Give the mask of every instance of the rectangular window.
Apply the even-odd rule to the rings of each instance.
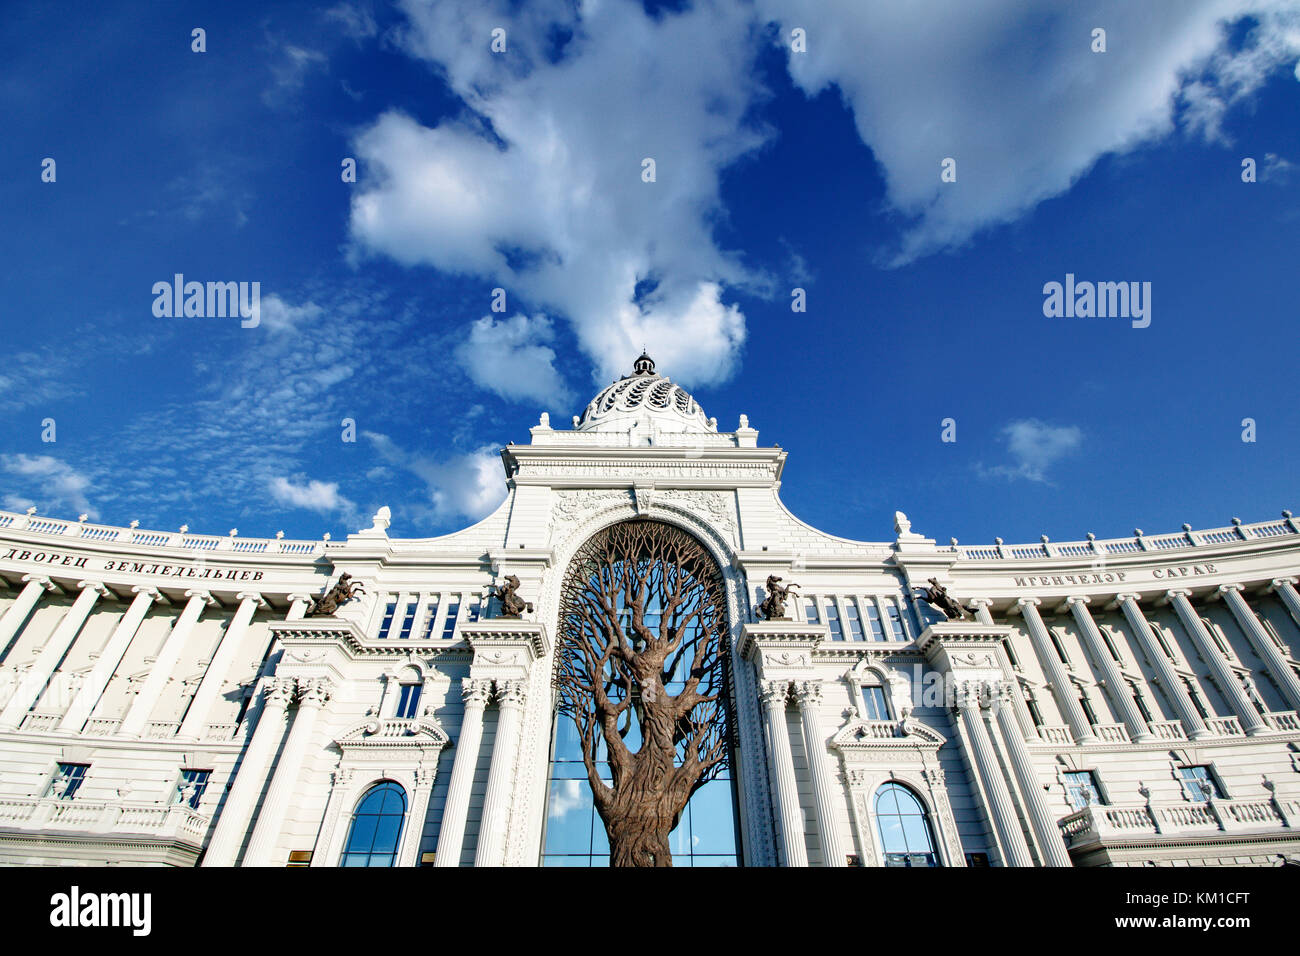
[[[1001,643],[1011,666],[1017,668],[1019,667],[1018,661],[1014,653],[1010,639],[1004,638]]]
[[[80,787],[89,768],[89,764],[59,763],[45,795],[56,797],[60,799],[72,799]]]
[[[443,640],[448,640],[453,638],[457,621],[460,603],[458,596],[449,601],[443,632],[441,636]]]
[[[400,694],[395,717],[409,719],[416,717],[422,688],[420,684],[401,684],[400,689]]]
[[[1207,617],[1202,617],[1201,621],[1212,640],[1218,649],[1224,656],[1230,660],[1234,659],[1234,655],[1232,654],[1220,628],[1216,625]]]
[[[848,625],[850,638],[853,640],[863,640],[863,632],[856,600],[852,598],[845,598],[844,610],[845,618]]]
[[[378,637],[382,639],[387,637],[396,611],[396,602],[388,602],[386,606],[385,614],[378,632]]]
[[[1072,807],[1077,811],[1092,805],[1103,805],[1103,802],[1093,771],[1077,771],[1063,773],[1067,794]]]
[[[1177,659],[1166,640],[1165,636],[1161,628],[1153,624],[1149,625],[1152,633],[1164,653],[1169,660],[1177,662]]]
[[[1222,795],[1209,767],[1205,765],[1195,765],[1177,768],[1184,792],[1188,799],[1194,802],[1205,802],[1212,798],[1219,799]]]
[[[820,623],[816,599],[812,597],[809,597],[804,600],[806,622],[812,624]]]
[[[182,769],[172,803],[184,803],[197,810],[210,778],[211,770]]]
[[[1144,721],[1151,723],[1154,719],[1152,714],[1136,682],[1130,681],[1129,684],[1133,699]]]
[[[401,629],[398,639],[409,639],[418,607],[418,601],[412,600],[408,605],[405,612]]]
[[[1035,727],[1040,728],[1044,726],[1043,718],[1036,701],[1032,698],[1026,698],[1026,705]]]
[[[881,641],[886,640],[878,610],[874,602],[869,601],[866,605],[866,611],[872,640]]]
[[[1070,665],[1069,659],[1057,634],[1053,631],[1049,633],[1050,639],[1058,655],[1058,657],[1063,664]]]
[[[862,690],[864,705],[864,716],[866,720],[884,721],[890,719],[885,693],[883,687],[876,685],[863,685]]]
[[[1123,660],[1113,642],[1112,637],[1106,628],[1097,628],[1112,658],[1117,662],[1123,663]]]
[[[894,640],[903,641],[907,639],[900,613],[898,608],[893,600],[887,600],[886,606],[886,610],[889,620],[891,633]]]
[[[437,616],[439,605],[439,597],[435,594],[428,604],[425,619],[422,626],[422,631],[420,637],[421,640],[426,640],[430,638]]]
[[[1184,677],[1183,682],[1188,695],[1193,705],[1202,719],[1206,720],[1210,719],[1210,715],[1206,710],[1196,687],[1189,678]]]
[[[475,622],[479,620],[480,608],[480,601],[476,600],[467,607],[467,622]]]
[[[1094,726],[1098,724],[1099,722],[1086,693],[1081,691],[1079,695],[1079,702],[1089,724]]]
[[[834,598],[827,597],[825,611],[830,634],[832,640],[838,641],[843,639],[843,635],[838,610],[836,606]]]

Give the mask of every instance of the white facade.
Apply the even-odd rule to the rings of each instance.
[[[1115,540],[978,547],[936,545],[898,516],[894,541],[868,544],[827,535],[797,520],[778,498],[785,451],[761,444],[743,415],[736,431],[720,432],[689,395],[644,364],[595,398],[571,429],[531,428],[531,441],[501,451],[510,493],[494,514],[458,533],[420,540],[389,536],[387,509],[346,541],[297,542],[147,531],[0,513],[0,862],[337,866],[351,842],[359,800],[384,780],[405,800],[395,865],[538,865],[546,848],[548,777],[556,716],[551,682],[560,581],[577,546],[607,524],[648,516],[689,530],[713,553],[728,586],[735,751],[731,762],[739,861],[747,865],[1175,865],[1276,864],[1300,854],[1300,594],[1300,522],[1293,519]],[[881,801],[891,784],[904,786],[925,815],[929,848],[903,848]],[[303,618],[305,606],[346,571],[367,591],[332,617]],[[508,573],[536,610],[521,620],[497,619],[482,595]],[[910,595],[933,576],[979,616],[950,623]],[[756,620],[768,574],[800,585],[790,622]]]

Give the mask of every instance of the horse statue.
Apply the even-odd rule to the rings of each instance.
[[[341,605],[365,593],[363,586],[360,582],[352,583],[351,575],[345,572],[341,574],[337,583],[320,597],[313,600],[305,611],[304,617],[333,616]]]
[[[973,619],[971,612],[960,604],[948,594],[946,588],[939,584],[936,578],[931,577],[927,580],[931,586],[927,588],[914,587],[913,590],[921,592],[921,598],[941,612],[947,620],[954,620]]]
[[[766,582],[766,596],[757,609],[765,620],[788,620],[785,608],[785,602],[792,597],[792,591],[799,586],[793,582],[787,586],[781,586],[782,577],[770,574]]]
[[[492,595],[500,601],[500,618],[519,618],[526,611],[532,613],[534,609],[532,603],[523,601],[516,593],[522,583],[516,575],[508,575],[503,586],[495,587]]]

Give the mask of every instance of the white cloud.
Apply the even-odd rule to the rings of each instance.
[[[1020,0],[928,0],[924,3],[864,3],[859,0],[757,0],[760,13],[780,23],[783,44],[795,25],[807,30],[807,53],[788,55],[790,73],[810,97],[834,85],[852,110],[860,138],[870,147],[885,179],[888,202],[909,221],[893,263],[959,244],[984,227],[1014,220],[1045,199],[1063,193],[1106,153],[1120,153],[1172,132],[1180,103],[1186,127],[1212,139],[1221,136],[1220,122],[1228,107],[1255,90],[1266,76],[1300,54],[1300,7],[1292,0],[1107,0],[1086,4],[1027,4]],[[1228,50],[1224,22],[1255,12],[1262,21],[1241,50]],[[1091,30],[1099,25],[1107,30],[1107,53],[1091,52]],[[957,160],[957,182],[940,182],[940,163],[947,156]]]
[[[1078,450],[1084,436],[1079,426],[1051,426],[1035,418],[1009,422],[1000,432],[1006,442],[1011,464],[979,469],[984,476],[999,476],[1013,479],[1022,478],[1032,481],[1047,483],[1047,470],[1058,461]]]
[[[277,294],[272,293],[260,299],[260,323],[270,331],[279,332],[297,332],[301,324],[310,324],[322,314],[322,308],[311,301],[295,306],[286,302]]]
[[[477,520],[489,514],[504,500],[507,491],[498,448],[490,445],[480,447],[470,452],[439,459],[406,452],[384,434],[364,431],[363,436],[372,442],[380,456],[387,462],[407,470],[424,480],[428,489],[430,517],[440,523],[459,516]]]
[[[91,480],[65,462],[49,455],[14,454],[0,456],[0,463],[6,471],[21,481],[25,479],[35,492],[34,496],[9,495],[5,504],[24,505],[19,510],[24,510],[34,502],[42,505],[47,512],[66,508],[77,514],[86,513],[93,521],[98,519],[99,511],[91,506],[86,495]]]
[[[356,515],[356,504],[339,493],[339,485],[335,482],[324,482],[317,480],[310,480],[304,484],[296,484],[285,477],[279,476],[272,479],[269,486],[272,495],[278,503],[314,511],[327,515],[337,513],[346,517]]]
[[[530,399],[545,403],[553,410],[561,410],[573,398],[554,365],[556,352],[545,343],[553,342],[554,334],[550,320],[541,314],[530,318],[521,313],[497,323],[491,316],[485,316],[471,324],[467,331],[467,339],[455,348],[456,359],[475,384],[488,389],[508,400]]]
[[[354,143],[364,171],[352,204],[350,230],[358,252],[385,254],[400,262],[489,277],[537,306],[571,320],[579,346],[592,359],[599,382],[627,372],[643,344],[650,348],[661,369],[690,384],[719,382],[731,375],[744,335],[744,316],[724,299],[723,289],[763,283],[713,240],[721,171],[766,140],[745,116],[761,91],[753,74],[754,41],[751,13],[742,5],[701,3],[691,10],[654,19],[629,0],[574,5],[556,0],[525,5],[475,2],[426,4],[408,0],[407,49],[434,64],[472,112],[429,129],[401,112],[384,113]],[[485,55],[486,42],[497,25],[507,28],[508,56]],[[573,31],[560,59],[551,47],[554,27]],[[657,182],[642,182],[642,159],[655,159]]]

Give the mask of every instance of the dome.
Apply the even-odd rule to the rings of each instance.
[[[575,426],[578,431],[610,431],[625,432],[637,425],[648,426],[659,432],[716,432],[716,423],[710,420],[692,396],[684,389],[667,378],[656,373],[654,361],[643,352],[634,364],[634,373],[618,380],[601,391],[589,404]]]

